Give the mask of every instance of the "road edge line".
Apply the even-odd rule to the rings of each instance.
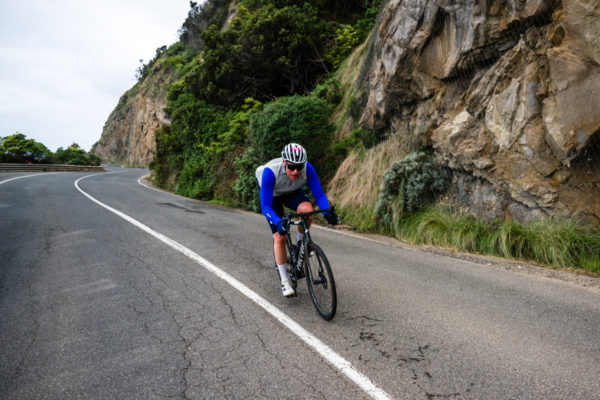
[[[2,181],[0,181],[0,185],[5,183],[19,179],[32,177],[42,175],[44,175],[55,174],[59,172],[41,172],[43,173],[39,173],[21,176],[16,177],[12,178]]]
[[[378,387],[366,376],[354,368],[351,363],[338,354],[319,339],[305,329],[299,324],[261,296],[229,274],[191,250],[166,236],[124,213],[101,202],[84,191],[79,186],[79,182],[84,179],[99,174],[92,174],[77,179],[74,183],[76,189],[93,202],[113,213],[190,258],[218,277],[226,282],[262,308],[315,351],[323,358],[358,386],[372,398],[378,400],[388,400],[392,399],[387,393]]]

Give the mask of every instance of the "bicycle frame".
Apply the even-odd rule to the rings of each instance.
[[[290,254],[291,262],[292,260],[291,266],[299,276],[301,278],[304,276],[302,267],[304,262],[303,255],[304,257],[304,252],[297,254],[294,248],[290,232],[290,225],[301,226],[304,232],[303,249],[306,251],[308,244],[312,242],[308,226],[306,220],[309,216],[320,213],[331,212],[331,209],[320,209],[305,213],[292,213],[285,216],[284,220],[286,224],[286,247]],[[296,221],[291,220],[294,218],[300,218]],[[302,255],[302,259],[298,257]]]
[[[312,240],[308,226],[307,219],[312,215],[318,213],[330,212],[334,213],[336,210],[332,207],[329,209],[316,210],[308,213],[289,214],[283,218],[286,229],[286,244],[289,255],[287,262],[291,269],[290,274],[293,289],[296,291],[298,280],[306,277],[308,289],[312,301],[321,317],[328,321],[334,317],[337,306],[337,297],[335,287],[335,283],[331,267],[323,250],[316,244]],[[304,233],[304,237],[299,248],[293,245],[290,229],[291,224],[301,227]],[[292,220],[299,217],[299,220]]]

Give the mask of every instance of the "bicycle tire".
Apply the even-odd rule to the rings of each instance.
[[[335,315],[337,307],[337,297],[335,283],[332,271],[328,260],[322,249],[314,243],[310,243],[306,251],[307,255],[304,262],[305,272],[308,289],[315,308],[322,318],[328,321],[332,319]]]

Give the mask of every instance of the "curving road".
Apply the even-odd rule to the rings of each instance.
[[[322,228],[313,229],[314,239],[325,249],[332,264],[338,288],[338,313],[332,322],[324,322],[313,308],[303,281],[297,298],[283,299],[272,264],[271,234],[262,216],[183,198],[141,185],[146,170],[116,168],[110,173],[0,174],[0,399],[69,399],[73,398],[122,399],[339,399],[600,399],[600,279],[563,274],[561,279],[534,267],[483,258],[456,255],[371,239]]]

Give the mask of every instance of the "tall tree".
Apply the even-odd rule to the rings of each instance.
[[[229,29],[222,31],[213,24],[201,34],[204,45],[202,52],[185,78],[185,84],[188,90],[198,97],[212,104],[233,107],[241,105],[245,98],[251,97],[261,101],[267,101],[276,97],[309,92],[317,80],[327,72],[331,66],[325,58],[325,46],[332,32],[330,24],[319,18],[318,10],[306,2],[301,7],[294,5],[277,8],[269,4],[252,11],[240,6],[237,17],[233,20]]]

